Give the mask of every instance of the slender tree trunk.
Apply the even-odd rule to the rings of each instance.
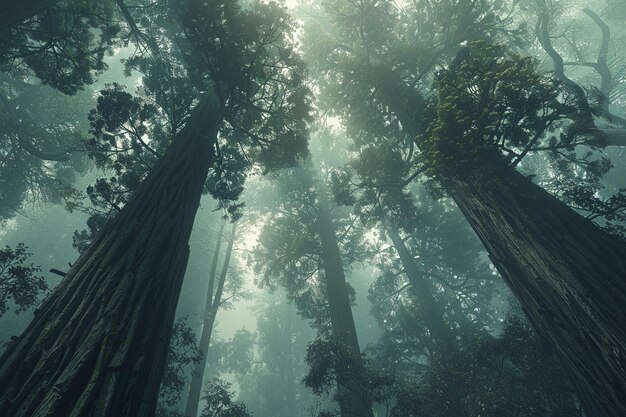
[[[445,344],[453,342],[454,338],[450,329],[444,319],[444,309],[440,302],[436,300],[432,293],[432,288],[420,271],[411,252],[407,248],[404,241],[400,236],[397,230],[386,222],[385,227],[389,235],[401,261],[402,265],[409,280],[411,293],[417,305],[417,308],[423,321],[435,343],[441,343]]]
[[[283,362],[284,376],[286,383],[286,390],[285,394],[286,398],[286,407],[287,415],[291,417],[296,417],[299,415],[297,406],[296,385],[298,382],[295,375],[295,363],[293,341],[294,329],[293,312],[288,308],[284,308],[282,313],[283,321],[283,344],[286,348],[286,356]]]
[[[589,391],[580,395],[586,409],[600,408],[608,417],[626,417],[626,304],[626,245],[571,209],[521,174],[511,169],[492,172],[493,167],[483,166],[476,168],[476,173],[463,179],[448,179],[446,187],[487,250],[492,261],[519,301],[530,321],[540,335],[554,347],[565,366],[569,368],[577,386]],[[411,138],[418,140],[420,136],[419,115],[424,103],[415,90],[400,82],[395,74],[386,72],[387,78],[382,80],[384,99],[400,120]],[[594,398],[595,404],[590,404],[589,398]]]
[[[36,312],[33,321],[16,341],[11,344],[0,359],[0,415],[7,417],[152,417],[155,409],[178,298],[189,254],[188,241],[208,170],[214,159],[214,146],[221,117],[221,104],[216,94],[208,92],[194,110],[187,125],[175,139],[165,154],[155,165],[148,177],[117,216],[104,227],[92,244],[78,259],[61,283]]]
[[[225,282],[232,252],[236,228],[233,224],[231,235],[226,252],[221,273],[218,279],[218,284],[214,294],[213,290],[213,286],[217,262],[219,255],[223,226],[221,228],[211,270],[211,277],[210,279],[203,325],[200,341],[200,350],[202,357],[199,363],[195,365],[187,401],[185,413],[186,417],[197,417],[203,382],[211,336],[218,310],[220,306]]]
[[[340,253],[326,195],[326,190],[322,189],[318,193],[319,215],[319,230],[322,249],[322,259],[326,289],[330,311],[332,334],[347,347],[354,358],[357,369],[352,370],[351,375],[345,375],[343,371],[337,373],[338,398],[340,407],[341,417],[373,417],[371,402],[365,377],[365,370],[361,355],[356,329],[352,312]]]
[[[402,265],[409,280],[411,293],[421,317],[432,338],[429,347],[435,352],[439,352],[444,355],[451,350],[455,351],[459,349],[453,333],[444,318],[445,313],[444,306],[432,295],[432,287],[421,272],[412,254],[405,245],[405,241],[401,238],[397,230],[386,221],[385,227],[400,258]],[[467,416],[463,400],[463,393],[459,390],[462,385],[462,381],[449,381],[447,393],[449,400],[448,404],[441,404],[441,411],[445,416],[456,417]]]
[[[12,0],[3,0],[2,5],[0,8],[0,33],[12,28],[30,19],[60,2],[60,0],[30,0],[26,1]]]
[[[575,385],[584,389],[581,399],[592,398],[596,404],[585,404],[586,408],[600,407],[608,417],[626,416],[626,244],[607,233],[517,172],[510,170],[503,173],[480,172],[481,174],[451,181],[449,191],[488,251],[492,261],[516,296],[529,319],[540,335],[554,347],[575,380]]]

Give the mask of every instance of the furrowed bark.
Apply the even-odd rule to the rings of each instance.
[[[553,346],[574,380],[575,385],[581,388],[585,408],[601,408],[606,416],[617,417],[626,415],[626,297],[626,244],[607,233],[517,172],[509,170],[498,174],[485,172],[462,179],[450,181],[449,191],[489,253],[492,261],[520,302],[527,316],[540,335]]]
[[[568,207],[553,196],[513,169],[499,169],[489,166],[478,166],[473,174],[463,179],[442,179],[447,190],[461,209],[469,223],[482,241],[494,264],[513,292],[536,330],[555,350],[574,381],[574,386],[586,390],[579,395],[589,415],[594,415],[594,409],[599,408],[608,417],[618,417],[626,415],[626,284],[626,245]],[[419,143],[419,116],[423,101],[414,90],[397,79],[391,71],[381,82],[384,100],[400,120],[408,135]]]
[[[0,359],[0,415],[6,417],[152,417],[154,413],[178,298],[189,254],[188,240],[208,170],[212,163],[217,130],[221,121],[221,103],[215,94],[211,92],[205,95],[194,110],[187,125],[180,133],[124,208],[99,234],[92,244],[79,258],[56,289],[36,312],[34,319],[18,339],[10,345]]]

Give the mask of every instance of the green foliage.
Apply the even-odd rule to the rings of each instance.
[[[367,370],[359,363],[362,360],[360,352],[356,352],[337,337],[331,337],[326,339],[317,339],[308,344],[305,360],[309,366],[309,370],[307,374],[303,379],[303,383],[317,395],[328,394],[335,389],[337,381],[342,381],[342,386],[346,386],[352,389],[365,381],[371,383]],[[369,385],[365,390],[369,390]],[[341,395],[338,391],[336,395]]]
[[[31,19],[9,30],[4,30],[0,39],[0,70],[4,72],[26,71],[38,77],[42,82],[66,94],[74,94],[85,85],[94,83],[94,75],[101,73],[107,68],[103,61],[104,57],[119,41],[120,28],[114,18],[115,5],[114,1],[95,1],[71,0],[57,3]]]
[[[59,203],[69,184],[74,181],[75,174],[86,170],[85,157],[78,152],[81,148],[83,123],[76,118],[91,99],[84,93],[70,98],[48,87],[31,83],[31,80],[12,78],[0,73],[0,190],[0,221],[14,216],[26,207],[28,203],[40,202],[49,203]]]
[[[172,336],[166,361],[166,365],[160,388],[157,412],[157,417],[173,417],[177,414],[173,410],[180,400],[185,386],[189,381],[189,377],[193,368],[201,359],[201,354],[198,347],[194,331],[187,325],[188,317],[181,317],[175,321],[172,331]]]
[[[12,303],[16,308],[15,313],[24,311],[38,304],[40,300],[40,296],[48,291],[48,285],[42,276],[37,274],[41,272],[41,268],[31,263],[27,263],[32,254],[28,252],[28,248],[23,243],[19,243],[16,247],[12,248],[8,246],[0,250],[0,316],[4,315]]]
[[[482,42],[473,42],[461,49],[449,67],[438,72],[434,84],[438,99],[436,104],[437,116],[428,129],[428,133],[423,139],[421,148],[424,153],[427,173],[442,178],[461,178],[485,166],[500,169],[506,165],[505,160],[515,167],[530,151],[549,150],[556,152],[562,149],[571,150],[582,144],[593,147],[604,146],[605,140],[591,124],[591,114],[570,90],[570,86],[537,71],[537,63],[532,57],[523,57],[510,52],[505,45]],[[557,135],[556,128],[561,128],[561,133]]]
[[[252,415],[244,404],[233,400],[234,394],[231,390],[231,384],[216,378],[206,383],[203,398],[206,404],[199,417],[252,417]]]
[[[376,379],[374,391],[378,402],[390,404],[390,417],[477,415],[488,417],[537,417],[549,415],[558,416],[583,416],[580,406],[557,359],[549,349],[543,345],[534,332],[524,320],[510,317],[503,324],[503,332],[497,338],[487,334],[474,335],[461,347],[448,346],[437,350],[430,356],[428,362],[416,367],[412,377],[384,372],[383,375],[394,375]],[[391,355],[397,358],[397,353],[386,349],[381,355]]]

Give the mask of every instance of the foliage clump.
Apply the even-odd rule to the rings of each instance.
[[[603,146],[606,139],[592,126],[590,109],[580,102],[565,83],[537,70],[538,63],[533,57],[523,57],[508,50],[504,45],[482,41],[471,42],[460,50],[449,66],[436,74],[434,84],[437,94],[436,105],[436,118],[430,125],[421,145],[428,174],[442,178],[461,178],[476,171],[477,167],[501,169],[507,165],[515,166],[530,152],[540,150],[573,150],[575,146],[583,144],[594,147]]]
[[[13,248],[7,245],[4,249],[0,249],[0,316],[6,313],[10,307],[11,303],[15,304],[17,314],[35,305],[39,302],[40,295],[48,291],[48,286],[44,278],[40,274],[42,268],[31,263],[27,263],[32,254],[28,252],[28,248],[22,243],[19,244]]]

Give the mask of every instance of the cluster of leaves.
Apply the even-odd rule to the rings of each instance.
[[[412,378],[392,374],[380,368],[373,372],[383,376],[373,379],[374,383],[373,392],[377,401],[389,406],[389,417],[402,417],[462,415],[537,417],[546,415],[563,416],[583,416],[580,405],[561,366],[551,350],[542,343],[526,321],[510,316],[503,324],[503,331],[497,338],[486,333],[474,334],[461,348],[450,346],[438,350],[431,355],[428,362],[416,367]],[[381,355],[397,355],[392,351],[384,350]],[[379,364],[374,360],[371,364]]]
[[[38,304],[40,300],[40,296],[48,291],[48,286],[44,278],[38,274],[42,271],[40,267],[28,262],[32,254],[28,252],[28,249],[22,242],[13,248],[7,246],[0,250],[0,317],[7,312],[11,304],[15,305],[17,314]]]
[[[72,182],[76,171],[83,172],[86,168],[85,160],[78,152],[81,148],[81,131],[84,125],[80,120],[84,106],[89,106],[90,99],[86,93],[70,98],[49,87],[34,83],[27,79],[13,78],[0,74],[0,123],[2,127],[0,134],[0,187],[3,191],[0,195],[0,221],[9,218],[20,212],[28,202],[35,201],[56,203],[60,202],[68,184]]]
[[[573,165],[562,159],[553,162],[554,169],[549,177],[540,179],[545,188],[558,196],[564,202],[590,219],[596,222],[608,232],[618,237],[626,238],[626,189],[619,189],[613,195],[606,193],[606,186],[602,180],[604,176],[614,165],[606,158],[598,158],[581,164]],[[569,160],[575,159],[572,155]]]
[[[437,116],[422,141],[427,172],[432,175],[447,178],[462,177],[480,167],[501,165],[505,159],[514,167],[530,152],[541,150],[572,150],[578,145],[584,144],[593,147],[605,145],[604,138],[596,133],[589,122],[591,115],[580,108],[575,95],[571,94],[565,84],[537,71],[537,63],[532,57],[522,57],[512,53],[503,45],[479,41],[471,43],[459,51],[449,67],[438,72],[434,84],[438,97],[436,105]],[[559,126],[565,130],[558,135],[552,134]],[[567,118],[573,121],[566,127],[563,123]]]
[[[103,60],[106,53],[112,51],[113,47],[119,43],[120,27],[114,19],[115,1],[90,1],[72,0],[70,1],[58,2],[25,22],[2,32],[0,39],[0,71],[7,72],[19,71],[25,69],[37,77],[44,83],[66,94],[74,94],[85,85],[93,83],[95,75],[107,69]]]
[[[329,392],[335,388],[336,379],[351,380],[355,383],[368,379],[361,378],[357,373],[363,367],[357,366],[359,352],[355,352],[341,340],[335,337],[331,337],[324,339],[317,339],[310,343],[307,348],[306,361],[309,366],[309,370],[303,381],[306,386],[312,389],[314,393],[318,395]]]
[[[203,400],[207,402],[199,417],[252,417],[251,413],[247,408],[245,404],[233,400],[234,394],[231,390],[231,384],[219,379],[215,378],[205,384]]]

